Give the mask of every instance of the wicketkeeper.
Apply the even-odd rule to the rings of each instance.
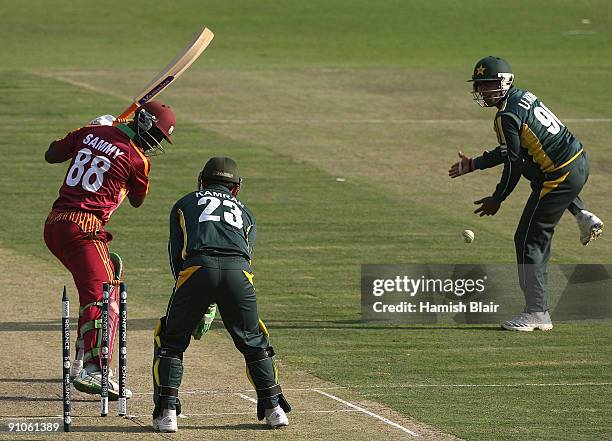
[[[198,190],[185,195],[172,208],[170,218],[169,258],[176,283],[164,317],[160,319],[155,333],[153,371],[154,394],[153,429],[165,432],[177,432],[177,416],[181,411],[179,392],[183,371],[183,354],[189,345],[192,334],[197,338],[207,329],[214,314],[215,302],[221,314],[223,322],[235,345],[245,358],[247,374],[257,393],[257,417],[273,428],[289,425],[286,413],[291,409],[283,395],[273,359],[274,351],[270,345],[268,331],[258,315],[252,270],[250,265],[256,233],[255,216],[237,197],[242,182],[237,164],[228,157],[213,157],[206,163],[198,178]]]

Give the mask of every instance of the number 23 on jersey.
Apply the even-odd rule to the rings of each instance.
[[[236,228],[241,229],[243,228],[243,220],[242,211],[236,203],[230,200],[225,199],[222,201],[218,198],[210,196],[206,196],[198,199],[198,205],[204,205],[204,209],[199,218],[199,222],[205,222],[209,221],[216,222],[221,222],[221,216],[213,214],[222,204],[223,219],[225,222]]]

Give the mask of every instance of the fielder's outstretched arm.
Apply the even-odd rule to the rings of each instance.
[[[494,167],[504,163],[506,150],[506,146],[497,146],[496,148],[490,151],[489,150],[485,150],[482,155],[477,157],[473,159],[474,168],[477,169],[482,170]]]

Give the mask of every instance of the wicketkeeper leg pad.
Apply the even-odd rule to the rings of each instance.
[[[153,398],[155,407],[153,414],[154,419],[165,409],[175,410],[178,416],[181,412],[181,404],[178,397],[178,393],[182,378],[183,372],[182,354],[177,354],[161,347],[161,343],[159,337],[165,325],[165,317],[162,317],[158,323],[155,331],[154,340],[154,357],[152,370],[154,391]]]
[[[279,405],[286,413],[290,412],[291,408],[284,396],[281,387],[278,383],[278,372],[275,364],[273,358],[275,354],[273,347],[269,345],[266,348],[251,354],[244,354],[246,364],[247,376],[255,388],[258,397],[257,410],[257,416],[259,420],[263,420],[265,415],[265,409],[271,409]],[[260,320],[259,325],[262,332],[269,341],[269,333],[264,323]]]

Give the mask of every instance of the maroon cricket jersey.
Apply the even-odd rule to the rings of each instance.
[[[150,163],[147,157],[132,141],[126,133],[114,126],[96,126],[84,127],[71,132],[62,139],[55,141],[53,145],[54,149],[59,152],[64,160],[72,158],[57,200],[53,204],[53,211],[85,211],[93,214],[105,225],[129,192],[133,195],[144,197],[148,191],[148,178]]]

